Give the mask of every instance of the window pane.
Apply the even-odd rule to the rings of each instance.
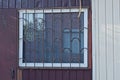
[[[43,47],[42,48],[43,43],[42,42],[44,38],[43,37],[43,33],[44,35],[43,29],[40,27],[44,27],[43,22],[43,14],[35,14],[37,15],[33,14],[27,13],[25,14],[24,15],[24,26],[23,24],[24,31],[23,29],[24,33],[24,39],[23,43],[24,41],[23,47],[24,45],[24,61],[27,62],[25,61],[30,62],[42,62],[42,58],[43,60],[42,55],[43,51],[42,53],[43,49],[42,51]]]
[[[63,41],[64,45],[63,45],[65,49],[68,48],[70,48],[70,32],[67,28],[65,31],[64,29]]]
[[[63,63],[70,62],[70,52],[71,54],[70,49],[71,51],[70,47],[71,43],[70,45],[70,30],[69,29],[65,29],[64,31],[63,40],[63,46],[64,52],[62,58]]]
[[[79,29],[72,29],[72,53],[75,54],[79,54],[80,45],[79,40]]]
[[[84,12],[82,12],[80,16],[80,27],[81,25],[80,34],[80,42],[81,46],[80,51],[80,62],[83,63],[84,63]]]
[[[84,61],[84,20],[84,13],[81,13],[80,19],[77,17],[78,13],[75,13],[75,12],[70,15],[70,13],[43,13],[45,14],[37,13],[33,13],[35,14],[30,13],[26,13],[25,12],[23,21],[24,33],[23,49],[24,55],[24,62],[28,62],[43,63],[41,62],[48,63],[83,63]],[[68,21],[64,21],[64,19],[66,20]],[[68,17],[65,17],[66,16]],[[73,23],[70,23],[71,22]]]
[[[53,62],[53,33],[54,29],[52,28],[53,24],[53,14],[49,13],[45,14],[45,30],[44,30],[45,32],[44,36],[45,34],[45,40],[44,43],[45,45],[44,48],[45,46],[44,51],[44,62],[48,63]]]

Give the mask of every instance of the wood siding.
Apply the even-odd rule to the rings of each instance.
[[[28,80],[92,80],[92,55],[92,33],[91,29],[92,27],[91,15],[92,15],[90,7],[91,1],[92,0],[82,0],[82,7],[88,7],[89,9],[89,29],[88,27],[89,35],[88,40],[89,40],[88,44],[89,48],[88,47],[89,57],[89,65],[87,69],[27,69],[22,69],[18,67],[18,54],[19,56],[18,49],[18,28],[18,10],[21,9],[37,9],[42,8],[40,9],[49,8],[62,8],[75,7],[79,7],[79,0],[0,0],[0,56],[0,76],[0,80],[21,80],[19,79]],[[15,72],[14,79],[12,79],[12,70],[16,71]],[[17,76],[17,70],[19,69],[23,71],[19,73],[19,70]],[[21,78],[22,77],[24,78]]]
[[[27,69],[23,71],[23,80],[91,80],[92,79],[92,75],[91,72],[93,72],[89,69],[90,70],[77,70],[79,69],[73,70],[69,70],[71,69],[67,70],[63,70],[65,69],[59,70],[55,69],[49,70],[51,69],[46,70],[48,69],[39,70]]]
[[[75,6],[79,7],[79,0],[0,0],[0,8],[43,8],[58,7],[77,7]],[[82,0],[82,6],[85,7],[89,7],[91,3],[91,1],[89,0]]]
[[[92,0],[92,13],[93,11],[92,17],[93,17],[92,21],[93,21],[92,25],[92,29],[93,35],[92,33],[93,45],[93,76],[93,80],[119,80],[120,78],[119,74],[120,74],[120,42],[120,0]]]
[[[0,80],[16,80],[16,76],[15,73],[16,75],[17,63],[17,58],[18,54],[17,54],[18,52],[17,51],[18,45],[17,47],[18,42],[17,37],[18,37],[18,33],[17,18],[17,10],[15,9],[0,9]]]

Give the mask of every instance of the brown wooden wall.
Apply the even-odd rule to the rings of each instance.
[[[76,7],[77,6],[78,8],[79,4],[79,0],[0,0],[0,8],[24,8],[22,9],[27,8],[43,8],[58,7]],[[82,2],[82,6],[85,7],[89,7],[91,3],[91,0],[81,0]]]
[[[16,74],[17,66],[18,61],[17,63],[18,50],[17,50],[18,48],[18,44],[17,46],[18,42],[17,38],[18,36],[18,32],[17,19],[16,14],[17,16],[17,10],[13,9],[0,9],[0,80],[16,80],[16,75],[13,74]]]
[[[71,70],[70,69],[66,70],[61,69],[63,70],[46,70],[48,69],[39,70],[27,69],[23,71],[23,80],[92,80],[92,74],[90,73],[92,73],[91,69],[85,70],[80,70],[76,69],[75,71],[75,69]]]
[[[88,7],[89,9],[89,29],[89,50],[88,48],[89,54],[89,68],[87,69],[22,69],[18,67],[18,31],[19,31],[18,28],[18,9],[30,9],[47,8],[55,8],[62,7],[60,8],[69,7],[79,7],[79,0],[0,0],[0,56],[0,76],[1,74],[0,79],[1,80],[16,80],[17,78],[17,70],[19,69],[23,71],[22,73],[23,79],[24,80],[92,80],[92,62],[91,57],[92,51],[91,51],[92,46],[91,33],[92,35],[91,28],[92,30],[91,25],[91,10],[90,6],[91,2],[90,0],[82,0],[82,7]],[[14,69],[15,73],[15,74],[13,79],[12,78],[12,72]]]

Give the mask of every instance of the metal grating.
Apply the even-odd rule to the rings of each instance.
[[[83,9],[81,14],[80,18],[76,17],[78,16],[79,9],[78,8],[74,8],[72,9],[51,9],[33,10],[20,10],[19,18],[19,30],[20,34],[19,39],[20,39],[19,44],[20,49],[19,50],[19,65],[23,67],[62,67],[60,68],[67,67],[87,67],[87,52],[88,54],[87,47],[87,9]]]

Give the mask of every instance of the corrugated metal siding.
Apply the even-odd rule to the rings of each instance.
[[[93,80],[119,80],[120,78],[119,73],[120,75],[120,48],[119,50],[120,44],[120,0],[92,0],[92,9],[93,15],[92,13],[93,20],[91,21],[93,21],[92,25],[93,25],[92,29],[93,35],[92,33],[93,45]]]

